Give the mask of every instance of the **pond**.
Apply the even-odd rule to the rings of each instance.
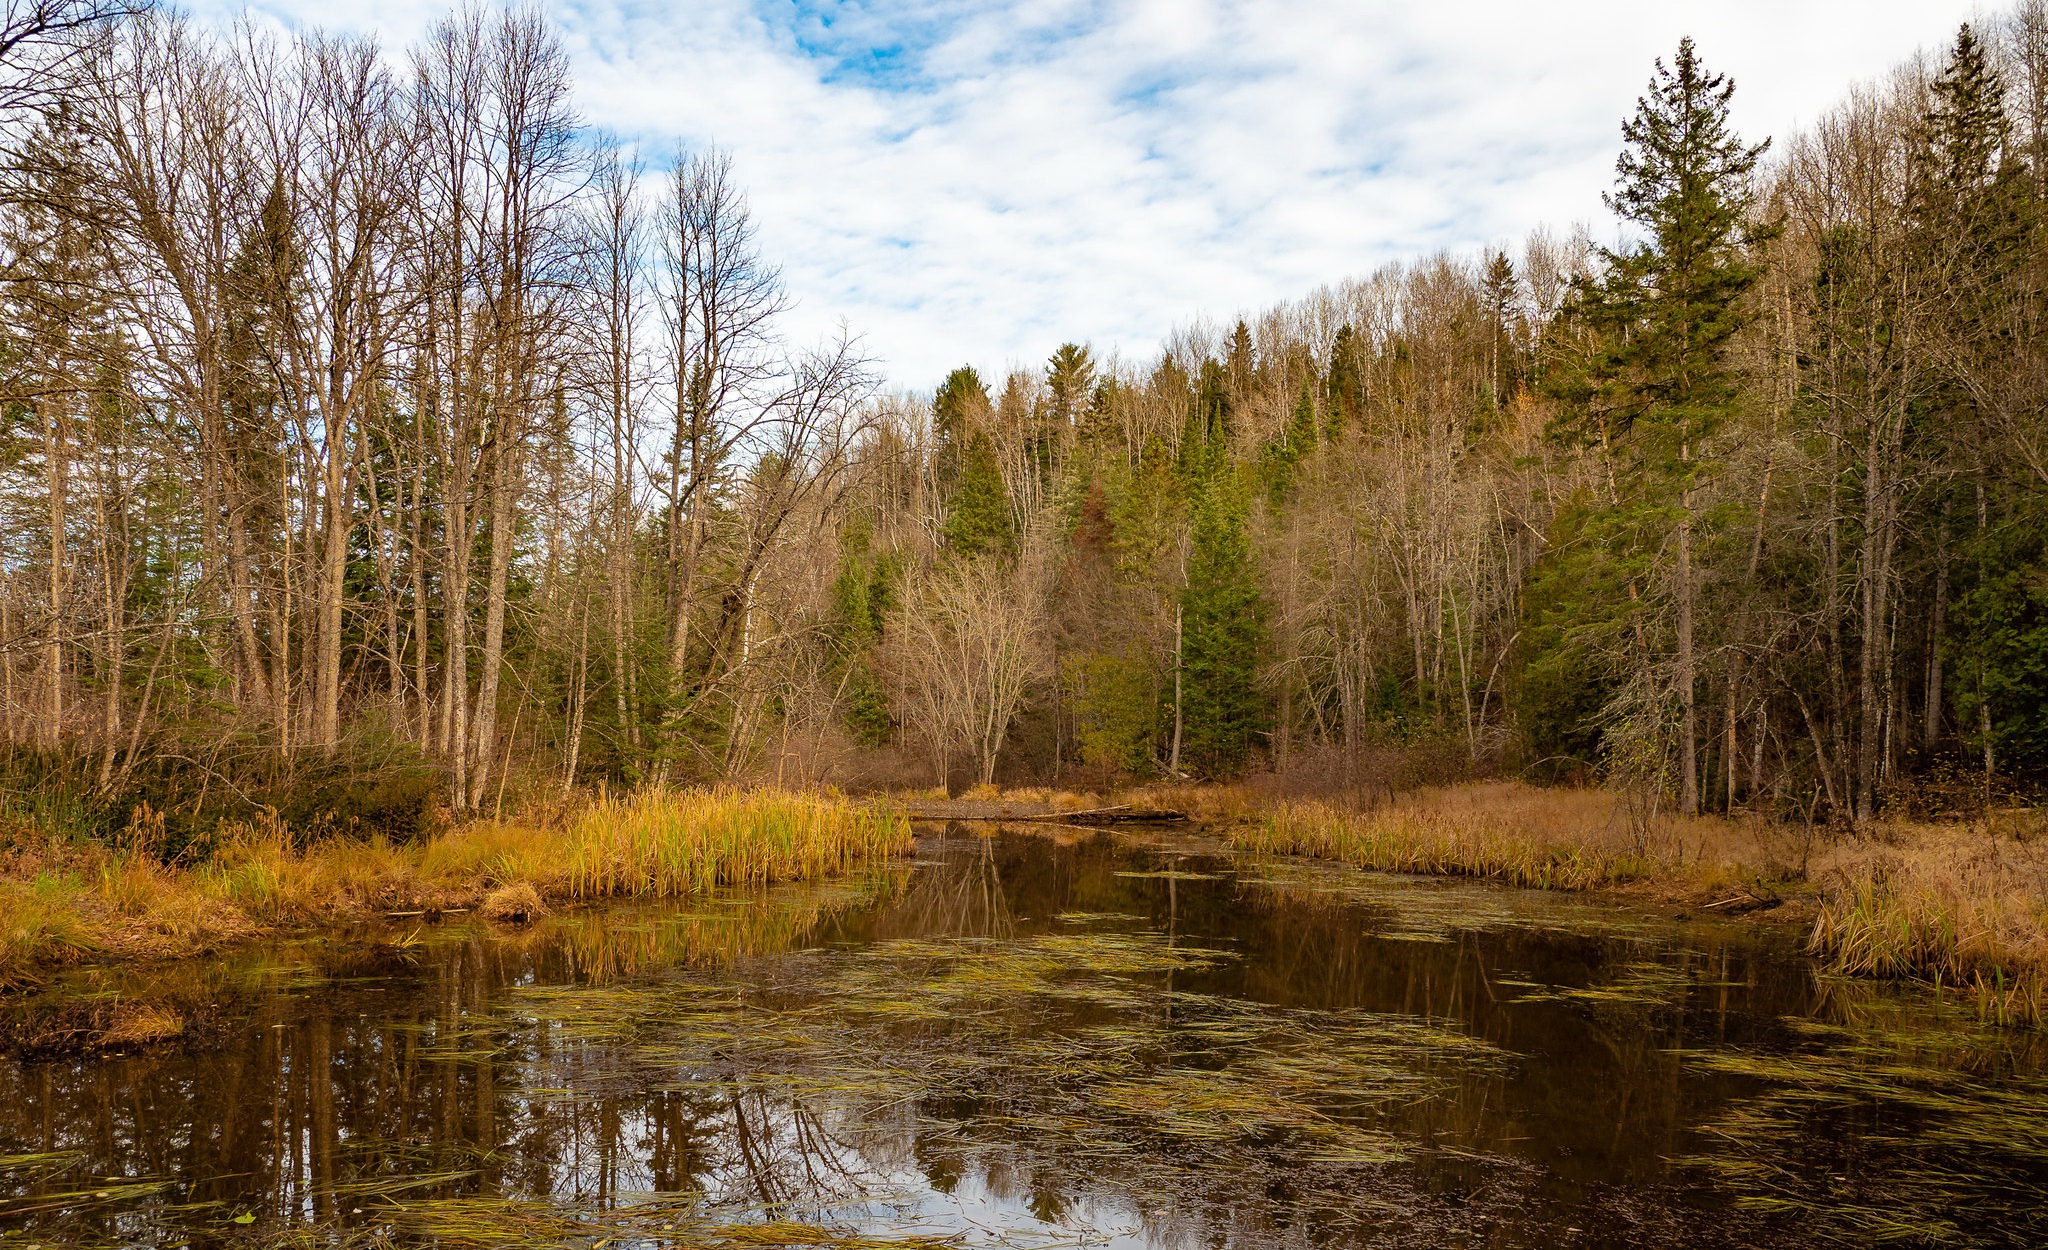
[[[925,828],[915,858],[848,882],[556,914],[518,931],[461,919],[320,935],[173,968],[81,970],[6,1009],[16,1054],[0,1062],[0,1250],[10,1246],[1087,1246],[1142,1247],[2048,1244],[2048,1058],[2038,1034],[1990,1030],[1936,996],[1821,977],[1782,928],[1678,921],[1595,901],[1233,855],[1193,834],[974,830]],[[68,1017],[133,1008],[184,1022],[183,1042],[80,1057],[56,1045]]]

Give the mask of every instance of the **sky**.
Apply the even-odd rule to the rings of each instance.
[[[1535,226],[1588,222],[1602,240],[1614,233],[1599,196],[1611,185],[1619,130],[1659,58],[1692,34],[1708,67],[1735,77],[1734,124],[1747,139],[1788,135],[1827,110],[1855,82],[1881,77],[1920,48],[1940,48],[1983,8],[1956,0],[686,0],[549,0],[572,61],[583,120],[632,144],[657,167],[683,145],[729,149],[758,221],[762,246],[797,302],[786,328],[801,341],[850,327],[894,384],[926,390],[963,362],[995,375],[1014,365],[1037,366],[1066,340],[1143,360],[1173,328],[1203,316],[1223,322],[1394,260],[1516,242]],[[446,0],[264,0],[249,7],[284,24],[373,33],[399,49],[447,9]],[[226,23],[241,6],[197,0],[196,17]]]

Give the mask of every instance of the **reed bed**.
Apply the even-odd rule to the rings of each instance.
[[[624,798],[602,800],[578,813],[568,829],[564,893],[577,898],[637,895],[676,897],[734,885],[755,885],[836,875],[867,862],[906,852],[912,845],[908,822],[892,812],[834,797],[778,791],[655,791]]]
[[[2048,850],[2042,843],[1970,827],[1926,827],[1886,831],[1832,849],[1819,876],[1822,892],[1809,945],[1836,969],[1853,975],[1922,980],[1960,989],[1976,999],[1982,1014],[2004,1022],[2038,1024],[2048,1019]]]
[[[366,914],[482,908],[497,918],[525,922],[545,913],[548,903],[628,896],[674,898],[721,888],[835,876],[910,849],[910,824],[896,810],[836,795],[736,789],[657,789],[590,802],[549,825],[475,823],[405,846],[382,839],[328,838],[303,846],[273,820],[222,826],[212,855],[200,863],[165,864],[145,841],[112,847],[51,841],[0,852],[0,989],[35,983],[50,968],[86,958],[174,957],[204,953],[277,925]]]
[[[1611,797],[1589,791],[1546,791],[1505,783],[1425,792],[1372,811],[1356,812],[1312,802],[1286,802],[1274,805],[1228,833],[1239,850],[1325,859],[1381,871],[1470,876],[1529,888],[1582,890],[1645,879],[1659,871],[1656,862],[1630,847],[1613,815]]]

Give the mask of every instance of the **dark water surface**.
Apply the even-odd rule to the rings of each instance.
[[[1600,903],[1283,861],[1234,859],[1196,838],[1164,834],[949,833],[931,828],[913,862],[829,886],[556,915],[523,932],[466,922],[334,936],[165,969],[85,971],[9,1012],[15,1038],[100,996],[172,1010],[191,1022],[192,1042],[128,1055],[0,1059],[0,1249],[32,1245],[875,1246],[924,1237],[966,1246],[1798,1246],[1820,1244],[2048,1245],[2048,1085],[2039,1035],[1990,1031],[1930,997],[1820,978],[1782,931],[1668,921]]]

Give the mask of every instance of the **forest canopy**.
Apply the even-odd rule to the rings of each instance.
[[[355,36],[209,30],[165,7],[9,0],[0,49],[0,728],[12,784],[57,777],[113,802],[267,803],[289,782],[436,796],[458,811],[573,786],[758,777],[856,786],[1287,773],[1358,780],[1396,757],[1446,773],[1607,780],[1692,810],[1743,810],[1864,821],[1900,804],[1965,805],[2048,779],[2048,2],[2035,0],[1846,97],[1805,133],[1741,136],[1729,120],[1734,87],[1689,40],[1657,65],[1621,130],[1610,203],[1622,242],[1539,228],[1518,246],[1415,258],[1220,326],[1197,321],[1135,363],[1076,342],[1001,378],[962,367],[924,391],[893,390],[853,337],[805,347],[782,327],[789,301],[729,154],[704,149],[644,163],[581,123],[560,37],[534,8],[459,8],[397,53]]]

